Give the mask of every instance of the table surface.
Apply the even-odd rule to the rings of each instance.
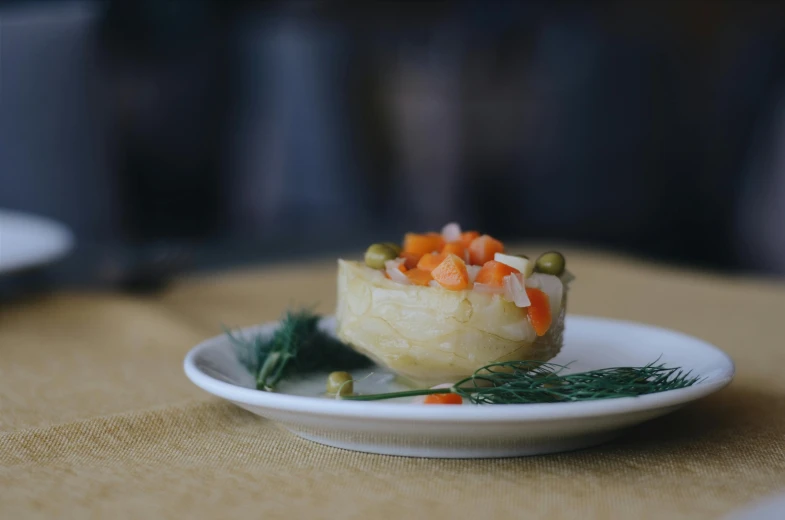
[[[62,517],[107,518],[323,518],[474,518],[508,516],[532,518],[718,518],[761,497],[785,490],[785,347],[780,330],[785,319],[785,284],[779,281],[725,277],[675,269],[597,252],[570,251],[567,259],[577,278],[571,290],[570,312],[640,321],[684,331],[710,341],[729,353],[737,364],[737,378],[729,388],[673,414],[640,427],[613,443],[577,452],[517,459],[483,460],[429,460],[360,454],[317,445],[293,436],[269,422],[209,396],[192,386],[182,373],[182,358],[196,342],[220,332],[220,325],[242,326],[276,319],[287,305],[320,302],[320,312],[330,312],[335,296],[335,260],[194,276],[181,279],[160,295],[134,296],[109,293],[59,293],[6,304],[0,309],[0,517],[17,519]]]

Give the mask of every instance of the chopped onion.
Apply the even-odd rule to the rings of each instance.
[[[502,253],[495,253],[494,258],[495,261],[506,265],[515,269],[526,276],[524,277],[531,275],[533,263],[527,259],[522,257],[504,254]]]
[[[479,293],[490,294],[500,294],[500,295],[504,294],[504,288],[495,286],[488,284],[474,283],[473,289]]]
[[[403,258],[394,258],[396,259],[387,260],[384,264],[386,269],[392,269],[399,268],[404,262],[405,264],[405,259]]]
[[[525,285],[530,288],[541,289],[541,281],[538,275],[541,273],[535,273],[525,280]]]
[[[526,292],[522,274],[518,273],[513,273],[504,277],[504,297],[509,301],[514,302],[516,306],[522,308],[530,306],[531,303]]]
[[[391,269],[386,271],[392,281],[405,285],[410,285],[410,280],[404,273],[399,270],[395,269]]]
[[[442,287],[436,280],[432,280],[430,281],[429,282],[429,286],[433,288],[442,288]]]
[[[453,222],[446,224],[442,230],[442,236],[446,242],[452,242],[457,241],[461,239],[461,229],[459,224]]]
[[[482,268],[482,266],[468,265],[466,266],[469,277],[469,279],[470,283],[474,283],[475,279],[476,279],[477,275]]]
[[[397,258],[399,259],[387,260],[385,263],[385,269],[387,274],[392,281],[402,284],[407,285],[411,284],[410,280],[404,273],[400,271],[399,266],[405,262],[405,259],[401,258]]]

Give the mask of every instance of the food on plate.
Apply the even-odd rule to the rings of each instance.
[[[455,393],[449,393],[445,394],[432,394],[425,397],[423,401],[424,404],[456,404],[458,405],[463,404],[463,398]]]
[[[540,272],[557,276],[559,276],[565,271],[565,260],[563,255],[558,252],[548,252],[541,255],[536,262],[536,269]]]
[[[348,372],[342,371],[337,371],[329,373],[326,384],[326,394],[336,396],[336,395],[343,396],[350,395],[354,392],[352,376]]]
[[[490,363],[522,360],[548,361],[561,350],[565,316],[567,274],[564,257],[558,252],[549,252],[534,261],[507,251],[503,242],[487,234],[462,230],[458,224],[450,223],[441,232],[407,233],[399,250],[391,243],[372,244],[366,252],[364,262],[339,260],[338,274],[337,333],[340,339],[378,363],[419,385],[453,382],[469,376],[477,369]]]
[[[365,262],[367,266],[376,269],[382,269],[384,266],[386,261],[394,259],[397,257],[400,251],[387,244],[374,244],[368,248],[365,254]]]

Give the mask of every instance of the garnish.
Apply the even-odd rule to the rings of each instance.
[[[478,369],[471,375],[447,387],[443,387],[364,395],[352,394],[351,376],[344,371],[372,366],[373,362],[318,327],[320,317],[308,310],[286,313],[277,329],[271,334],[259,334],[244,339],[229,330],[225,331],[235,347],[237,358],[255,378],[257,390],[274,391],[277,384],[284,379],[315,372],[334,372],[328,382],[328,393],[345,400],[370,401],[419,396],[436,396],[428,402],[437,403],[457,403],[463,399],[475,404],[520,404],[582,401],[637,396],[687,387],[701,380],[680,368],[667,367],[658,360],[641,367],[613,367],[579,373],[562,374],[569,366],[540,361],[511,361],[488,364]]]
[[[337,371],[329,373],[326,383],[326,394],[335,396],[338,395],[344,396],[354,394],[353,385],[354,381],[352,377],[348,372],[342,371]]]
[[[366,357],[356,352],[318,327],[320,317],[309,310],[304,309],[296,312],[290,311],[286,313],[277,329],[271,334],[258,334],[248,338],[243,338],[227,329],[224,330],[234,346],[238,360],[255,378],[257,389],[271,392],[282,379],[315,371],[330,370],[348,370],[369,366],[373,363]]]
[[[461,380],[450,387],[365,395],[339,396],[340,399],[364,401],[372,401],[405,397],[453,394],[476,404],[519,404],[582,401],[636,396],[688,387],[701,380],[679,368],[669,368],[655,361],[642,367],[616,367],[563,375],[561,373],[568,366],[538,361],[511,361],[490,364],[480,368],[471,376]]]
[[[459,405],[463,403],[462,397],[454,393],[443,393],[441,394],[431,394],[425,397],[424,404],[446,404]]]

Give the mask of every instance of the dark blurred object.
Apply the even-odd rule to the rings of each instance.
[[[115,0],[108,3],[101,28],[99,41],[109,103],[114,157],[121,195],[123,228],[129,239],[135,242],[171,239],[203,239],[218,231],[225,209],[225,184],[220,177],[227,131],[226,118],[229,101],[229,24],[233,3],[202,0]]]
[[[785,272],[785,232],[779,224],[785,202],[781,162],[785,59],[785,2],[712,0],[599,2],[538,1],[514,2],[189,1],[113,0],[82,3],[78,24],[60,12],[66,2],[45,4],[49,16],[2,17],[4,85],[0,110],[13,110],[12,117],[0,118],[0,205],[56,216],[73,227],[83,248],[80,267],[129,248],[187,248],[188,266],[213,266],[362,247],[373,237],[394,238],[409,229],[433,229],[452,219],[509,239],[577,242],[711,269]],[[150,268],[140,259],[139,272],[176,272],[175,268]]]
[[[104,258],[99,269],[99,276],[102,282],[132,292],[142,293],[153,292],[164,289],[173,276],[193,267],[193,251],[188,248],[167,243],[163,244],[152,244],[117,250],[111,255]]]

